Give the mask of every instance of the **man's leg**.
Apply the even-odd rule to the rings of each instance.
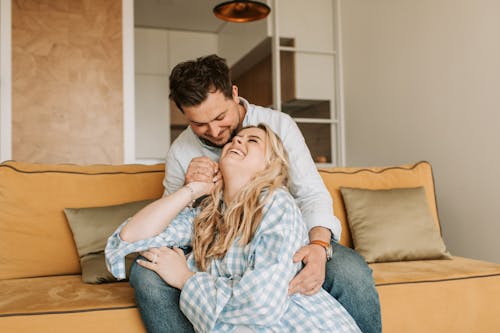
[[[170,286],[164,281],[154,272],[139,265],[134,262],[131,268],[129,280],[135,292],[136,301],[143,321],[149,333],[165,333],[169,332],[176,333],[190,333],[194,332],[192,325],[180,310],[179,305],[180,291]]]
[[[351,249],[336,243],[332,243],[333,249],[333,254],[332,259],[326,264],[326,276],[323,288],[331,294],[334,298],[338,300],[351,315],[364,333],[381,333],[381,319],[379,298],[373,282],[372,272],[364,260],[358,253]]]

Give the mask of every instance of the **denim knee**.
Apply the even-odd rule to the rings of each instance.
[[[355,288],[361,290],[368,288],[373,288],[373,284],[372,271],[367,264],[362,256],[352,249],[336,243],[332,245],[334,249],[332,259],[326,264],[326,274],[324,288],[329,291],[333,288],[334,281],[341,284],[348,283],[351,287],[348,289]]]
[[[134,262],[131,268],[129,279],[130,283],[134,289],[137,304],[143,321],[148,332],[175,333],[193,333],[193,328],[191,324],[181,311],[179,307],[179,303],[180,291],[169,285],[155,272],[141,266]]]
[[[135,287],[140,285],[139,281],[149,280],[153,280],[154,282],[154,278],[153,274],[158,275],[156,273],[139,265],[136,261],[134,261],[131,266],[130,270],[129,279],[130,284],[135,288]],[[140,259],[145,260],[142,256],[138,256],[136,260]]]

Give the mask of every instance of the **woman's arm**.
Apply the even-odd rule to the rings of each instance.
[[[180,213],[192,200],[206,193],[213,185],[205,183],[192,183],[180,189],[171,195],[162,198],[145,207],[134,216],[123,223],[108,239],[105,250],[106,264],[109,271],[118,279],[122,279],[126,278],[124,257],[130,253],[142,251],[157,247],[166,246],[180,246],[189,244],[192,236],[192,221],[195,215],[195,211],[187,209]]]
[[[180,302],[181,309],[198,331],[210,331],[220,325],[261,325],[268,326],[279,321],[287,307],[288,291],[288,283],[299,268],[298,264],[293,264],[291,259],[296,250],[307,241],[307,234],[298,209],[292,197],[284,191],[279,191],[273,195],[272,199],[268,206],[258,230],[250,245],[250,258],[244,258],[240,255],[231,259],[228,264],[247,266],[244,274],[240,277],[213,276],[208,273],[197,273],[186,281],[182,290]]]
[[[130,242],[134,242],[152,237],[161,233],[179,213],[184,208],[196,199],[203,195],[208,194],[213,186],[211,183],[193,182],[182,187],[178,190],[170,195],[161,198],[146,206],[130,219],[120,232],[120,237],[123,241]]]
[[[196,215],[198,210],[194,209],[185,209],[176,217],[172,221],[169,227],[159,234],[152,237],[136,241],[131,243],[124,241],[120,238],[120,231],[128,224],[128,220],[123,223],[108,239],[105,251],[106,266],[111,273],[118,279],[123,279],[126,277],[125,266],[125,256],[131,253],[143,251],[153,248],[159,248],[163,246],[173,246],[178,247],[190,245],[193,227],[192,222]]]

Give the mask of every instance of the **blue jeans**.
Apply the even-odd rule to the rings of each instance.
[[[351,315],[364,333],[381,333],[381,319],[378,295],[373,282],[371,270],[360,255],[353,250],[338,244],[333,244],[334,252],[332,259],[327,263],[325,281],[322,287],[341,303]],[[153,333],[163,333],[170,332],[175,333],[194,332],[192,325],[180,310],[179,305],[180,291],[168,285],[154,272],[144,268],[134,262],[130,274],[130,283],[134,289],[137,304],[142,318],[148,332]]]
[[[333,254],[332,259],[326,264],[326,276],[322,287],[341,303],[357,323],[362,332],[367,333],[380,333],[382,329],[379,298],[372,277],[372,271],[368,266],[363,258],[357,252],[352,249],[336,243],[332,243],[333,249]]]

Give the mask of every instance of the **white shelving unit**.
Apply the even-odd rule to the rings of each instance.
[[[273,94],[273,105],[278,110],[284,112],[281,90],[280,52],[293,52],[295,56],[295,95],[297,100],[329,101],[330,105],[328,117],[321,116],[315,117],[300,117],[296,115],[292,115],[301,129],[308,125],[330,125],[329,139],[330,151],[330,159],[317,165],[320,166],[345,166],[344,120],[343,113],[342,67],[340,53],[341,47],[340,30],[340,6],[338,1],[333,0],[319,0],[312,2],[308,2],[296,0],[272,0],[272,24]],[[313,138],[314,135],[302,130],[307,142],[328,140],[328,138]],[[282,38],[295,40],[295,46],[284,46],[279,44]],[[312,152],[315,148],[309,145]]]

